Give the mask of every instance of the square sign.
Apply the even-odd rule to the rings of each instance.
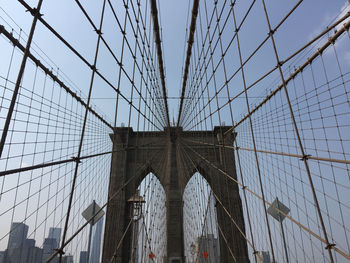
[[[101,209],[96,203],[94,200],[82,213],[82,215],[87,221],[91,219],[96,212]],[[103,217],[104,213],[104,212],[102,209],[94,218],[94,219],[89,223],[93,225],[96,223]]]
[[[290,211],[291,210],[277,199],[279,198],[276,198],[272,204],[267,210],[268,213],[274,218],[278,221],[282,221],[281,222],[285,219],[285,216],[281,213],[278,210],[279,210],[282,212],[287,215]],[[275,209],[275,208],[279,209],[277,210]]]

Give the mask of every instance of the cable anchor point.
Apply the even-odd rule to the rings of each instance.
[[[301,158],[299,159],[302,161],[308,160],[311,156],[310,154],[306,154]]]

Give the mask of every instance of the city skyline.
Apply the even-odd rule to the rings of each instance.
[[[0,251],[0,263],[45,263],[50,256],[59,248],[60,244],[62,229],[57,227],[50,227],[47,236],[41,245],[36,244],[36,240],[28,237],[29,226],[21,222],[12,222],[7,247],[4,251]],[[91,259],[90,260],[91,263],[98,263],[100,258],[103,224],[103,218],[96,225],[94,236],[92,243]],[[66,252],[62,259],[62,263],[74,263],[73,256]],[[87,251],[81,251],[80,256],[81,257],[87,256]],[[58,262],[58,257],[57,257],[50,261],[53,263]],[[86,263],[83,258],[78,261]]]

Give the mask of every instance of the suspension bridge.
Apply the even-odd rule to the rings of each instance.
[[[3,0],[0,7],[0,263],[78,262],[82,263],[161,262],[177,263],[212,262],[264,263],[299,262],[350,262],[350,3],[346,1],[328,1],[204,0],[179,1],[136,0],[64,1],[33,0]]]

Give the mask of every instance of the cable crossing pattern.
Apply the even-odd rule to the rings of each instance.
[[[325,5],[296,0],[281,4],[263,0],[238,1],[234,0],[191,0],[182,7],[188,15],[185,27],[180,29],[183,36],[183,55],[178,88],[173,82],[172,65],[176,60],[169,41],[168,22],[183,18],[169,18],[169,2],[156,0],[48,1],[4,1],[0,9],[0,262],[220,262],[320,262],[341,263],[350,261],[350,26],[350,4],[348,0],[330,17],[335,8],[319,11]],[[318,14],[327,17],[322,22]]]

